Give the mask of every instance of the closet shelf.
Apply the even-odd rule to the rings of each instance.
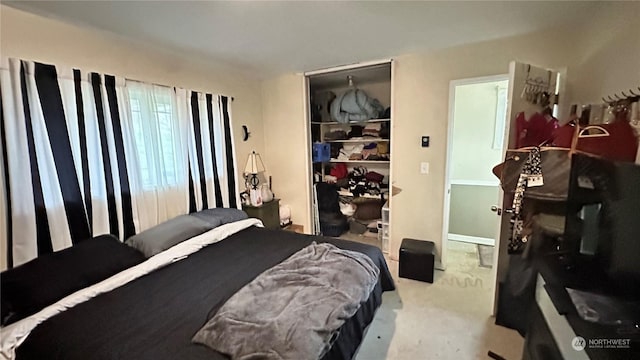
[[[330,162],[333,163],[360,163],[379,164],[388,164],[391,162],[388,160],[349,160],[331,159]]]
[[[328,143],[360,143],[381,142],[388,142],[389,140],[390,139],[378,138],[364,138],[360,139],[355,139],[335,140],[326,140],[323,142]]]
[[[365,198],[376,199],[380,199],[383,197],[380,195],[374,195],[366,193],[359,196],[360,197]],[[353,197],[353,195],[351,192],[343,190],[337,190],[338,194],[341,196]],[[383,190],[382,193],[386,193],[388,191]]]
[[[389,119],[369,119],[371,120],[367,120],[358,122],[350,122],[346,123],[331,121],[333,122],[313,122],[312,120],[311,124],[318,125],[361,125],[369,123],[388,122],[391,120]]]

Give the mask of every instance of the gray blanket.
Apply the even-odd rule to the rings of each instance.
[[[329,349],[339,327],[358,310],[360,303],[366,300],[377,282],[379,270],[368,256],[358,252],[343,250],[326,243],[318,244],[314,242],[277,265],[261,274],[231,297],[220,309],[194,336],[193,341],[206,345],[217,351],[230,355],[232,359],[286,359],[299,360],[310,359],[317,360]]]

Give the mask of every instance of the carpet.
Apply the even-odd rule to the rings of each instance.
[[[490,350],[510,360],[521,359],[524,340],[517,332],[495,324],[495,318],[491,317],[493,293],[493,278],[491,269],[478,266],[477,245],[450,241],[447,254],[447,271],[436,270],[433,284],[398,277],[398,262],[387,260],[398,290],[382,294],[383,301],[354,360],[446,360],[489,359],[486,353]]]

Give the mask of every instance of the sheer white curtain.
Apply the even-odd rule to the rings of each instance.
[[[188,212],[188,163],[187,140],[189,124],[185,116],[179,116],[179,111],[185,111],[177,103],[175,91],[171,88],[131,81],[127,81],[125,87],[117,90],[119,100],[125,106],[120,106],[120,110],[128,166],[132,200],[134,223],[138,232],[174,217]]]

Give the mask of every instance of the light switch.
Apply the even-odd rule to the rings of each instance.
[[[429,172],[429,162],[421,162],[420,166],[420,170],[421,174],[428,174]]]

